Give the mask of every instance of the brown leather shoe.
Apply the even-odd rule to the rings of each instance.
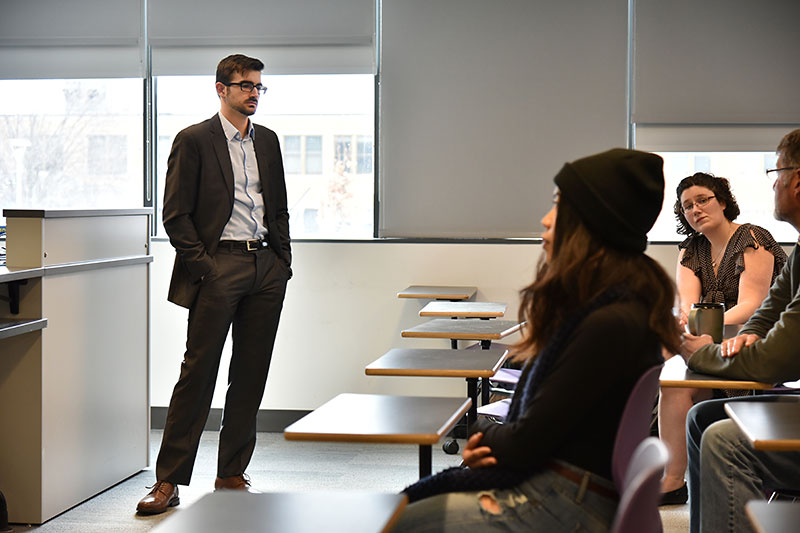
[[[259,491],[252,489],[249,477],[245,474],[221,478],[217,477],[215,480],[215,490],[241,490],[254,493]]]
[[[157,514],[162,513],[170,507],[178,506],[180,502],[177,485],[164,481],[158,481],[151,487],[147,487],[152,489],[144,498],[140,500],[137,506],[137,512],[141,514]]]

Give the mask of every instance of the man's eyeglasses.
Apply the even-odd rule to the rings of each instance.
[[[267,91],[267,87],[260,84],[254,84],[248,81],[243,81],[241,82],[233,82],[229,83],[221,82],[224,85],[229,87],[236,85],[245,93],[251,93],[255,88],[261,96]]]
[[[694,202],[688,202],[682,205],[682,209],[684,213],[692,212],[695,206],[702,208],[706,206],[711,199],[716,198],[712,195],[704,198],[703,196],[695,198]]]
[[[791,167],[785,167],[770,169],[765,170],[765,173],[768,178],[770,177],[770,173],[783,171],[786,170],[796,170],[800,167],[789,166]]]

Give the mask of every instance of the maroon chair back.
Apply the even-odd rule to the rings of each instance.
[[[618,492],[622,494],[623,483],[633,452],[642,441],[649,436],[654,403],[659,387],[659,376],[663,365],[657,365],[647,370],[639,379],[632,390],[627,401],[618,427],[614,445],[612,460],[612,477]]]
[[[661,478],[667,462],[668,453],[666,448],[660,440],[654,437],[648,437],[641,442],[635,450],[631,459],[627,473],[623,481],[623,488],[614,521],[611,528],[611,533],[659,533],[663,531],[658,505],[660,498]]]

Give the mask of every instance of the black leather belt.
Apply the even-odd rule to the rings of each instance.
[[[244,241],[223,240],[219,241],[219,248],[222,248],[230,250],[237,250],[251,252],[257,251],[268,247],[269,245],[267,240],[261,239],[253,239]]]

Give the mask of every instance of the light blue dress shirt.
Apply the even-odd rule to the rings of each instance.
[[[234,204],[230,219],[224,228],[220,239],[240,241],[263,238],[267,235],[267,229],[263,224],[265,211],[261,185],[254,146],[255,131],[252,122],[248,122],[249,130],[243,139],[241,133],[219,112],[220,119],[227,141],[234,177]]]

